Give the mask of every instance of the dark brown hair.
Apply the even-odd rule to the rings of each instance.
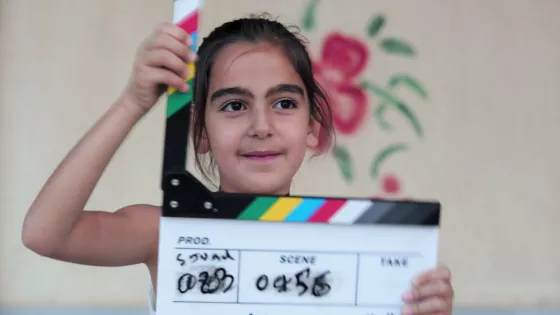
[[[291,30],[279,22],[270,18],[270,14],[262,14],[234,20],[227,22],[216,28],[203,40],[197,52],[196,71],[193,90],[192,133],[195,156],[195,164],[206,180],[211,181],[208,173],[214,175],[213,160],[211,156],[206,168],[203,165],[197,150],[202,140],[202,136],[205,131],[205,118],[206,103],[209,91],[210,74],[216,57],[220,50],[229,44],[243,42],[253,43],[266,42],[278,45],[283,48],[294,69],[300,76],[309,97],[311,119],[319,123],[324,132],[328,135],[326,148],[328,148],[333,134],[332,118],[330,104],[325,92],[314,78],[311,59],[306,49],[306,41],[299,33],[297,29]]]

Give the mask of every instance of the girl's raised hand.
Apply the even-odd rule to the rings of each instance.
[[[452,315],[454,291],[451,282],[451,274],[449,268],[442,266],[421,274],[414,279],[410,291],[403,293],[403,300],[407,303],[402,310],[403,315]]]
[[[131,105],[136,106],[143,112],[147,112],[157,102],[159,98],[168,86],[173,87],[180,91],[184,92],[188,90],[188,85],[184,82],[189,74],[186,65],[188,63],[194,62],[196,55],[190,48],[192,40],[188,34],[178,26],[168,23],[162,23],[156,27],[154,31],[139,47],[135,58],[132,74],[127,86],[123,93],[124,100]]]

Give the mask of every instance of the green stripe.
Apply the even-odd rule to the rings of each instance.
[[[237,217],[241,220],[258,220],[262,214],[268,210],[271,205],[275,203],[278,199],[278,197],[259,197]]]
[[[174,114],[179,110],[188,104],[192,99],[192,92],[193,88],[194,80],[189,80],[188,84],[190,88],[189,91],[185,92],[176,91],[172,94],[168,96],[167,105],[167,118],[171,117]]]

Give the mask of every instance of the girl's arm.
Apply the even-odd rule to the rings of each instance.
[[[155,242],[149,239],[157,238],[157,229],[149,224],[159,214],[150,206],[133,206],[121,209],[113,213],[101,211],[82,211],[103,172],[114,154],[135,124],[142,116],[141,112],[122,98],[110,108],[105,114],[69,153],[48,180],[28,211],[23,228],[23,241],[26,246],[39,254],[57,259],[83,264],[100,265],[128,265],[146,261],[149,254],[149,244]]]
[[[39,254],[60,260],[89,265],[118,266],[149,262],[157,252],[158,232],[160,209],[154,206],[144,205],[136,205],[125,207],[114,212],[100,211],[84,211],[85,206],[100,177],[113,156],[131,130],[146,112],[156,103],[162,92],[162,86],[172,86],[182,91],[186,90],[184,79],[187,75],[185,63],[194,59],[189,49],[190,40],[187,33],[173,25],[166,23],[159,26],[140,48],[135,61],[134,71],[129,84],[122,96],[84,136],[68,154],[48,180],[28,211],[23,226],[23,241],[26,246]]]

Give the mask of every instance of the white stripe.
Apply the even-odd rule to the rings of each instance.
[[[202,1],[200,0],[174,0],[173,13],[173,24],[177,23],[192,12],[201,7],[202,5]]]
[[[350,201],[345,204],[337,213],[330,218],[329,223],[352,223],[368,209],[373,203],[372,201],[368,200],[353,200],[355,201]]]

